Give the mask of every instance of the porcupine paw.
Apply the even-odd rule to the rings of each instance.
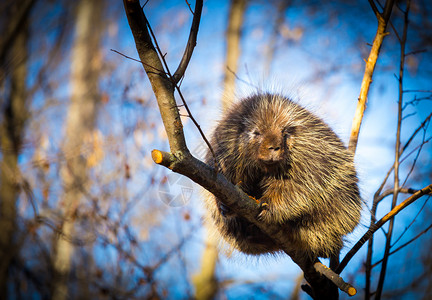
[[[272,214],[270,210],[269,211],[269,207],[268,203],[264,202],[261,202],[260,205],[260,212],[258,215],[258,220],[266,222],[270,222],[272,219]]]

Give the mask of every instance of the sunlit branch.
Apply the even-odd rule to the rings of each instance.
[[[383,14],[377,13],[377,9],[373,2],[369,0],[377,17],[378,23],[378,27],[372,46],[368,59],[366,61],[365,71],[362,82],[356,110],[353,120],[349,144],[348,148],[353,153],[355,153],[360,129],[365,109],[366,109],[367,97],[372,80],[373,74],[380,50],[384,37],[389,34],[386,31],[387,24],[393,7],[394,0],[387,0],[385,6]]]

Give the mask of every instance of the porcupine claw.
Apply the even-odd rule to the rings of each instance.
[[[268,203],[264,201],[261,201],[260,204],[260,212],[258,215],[258,219],[261,221],[267,222],[271,222],[272,220],[272,213],[270,212]]]

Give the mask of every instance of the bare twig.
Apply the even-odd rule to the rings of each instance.
[[[404,230],[394,242],[393,241],[392,247],[396,245],[399,241],[405,234],[409,229],[416,221],[418,217],[425,207],[428,202],[429,198],[428,196],[421,207],[408,226],[406,226]]]
[[[428,232],[432,227],[432,224],[429,226],[414,237],[405,243],[389,253],[389,255],[392,255],[397,252],[401,250],[419,238],[424,234]],[[378,265],[382,262],[382,259],[372,265],[372,268],[376,267]]]
[[[188,40],[187,45],[185,50],[181,61],[178,67],[173,76],[174,83],[178,83],[182,77],[183,77],[189,62],[192,56],[193,51],[196,44],[197,37],[201,15],[203,4],[203,0],[197,0],[195,6],[195,11],[193,14],[193,19]],[[190,10],[190,4],[186,1]]]
[[[415,158],[414,158],[409,171],[406,176],[404,182],[403,180],[402,186],[404,186],[408,180],[414,169],[416,165],[418,159],[420,155],[422,149],[425,144],[427,143],[426,138],[426,131],[424,131],[423,134],[422,141],[418,148],[417,154],[416,154]]]
[[[377,19],[380,15],[380,13],[373,0],[368,0],[369,4],[370,4],[373,11],[377,17]]]
[[[413,133],[407,142],[406,142],[401,151],[401,155],[410,144],[420,130],[425,127],[427,123],[428,123],[432,116],[432,112],[420,125]]]
[[[404,93],[432,93],[432,90],[404,90]]]
[[[149,65],[144,62],[143,62],[140,60],[135,59],[120,52],[116,50],[112,49],[109,49],[112,51],[126,58],[142,64],[146,65],[150,68],[152,68],[159,73],[162,73],[166,75],[167,74],[163,71],[165,70],[159,70],[150,65]]]
[[[386,182],[394,168],[394,163],[388,171],[383,181],[377,191],[375,192],[374,197],[374,202],[371,211],[371,213],[373,217],[375,216],[376,208],[375,206],[377,205],[376,201],[380,201],[382,199],[380,195],[381,192],[384,187]],[[425,128],[427,125],[432,116],[432,112],[420,125],[411,135],[410,137],[401,150],[401,154],[405,151],[414,139],[421,129]],[[401,159],[401,163],[402,162],[408,157],[412,154],[410,152],[408,155]],[[377,220],[373,220],[374,222]],[[428,140],[424,141],[427,142]]]
[[[373,200],[379,202],[381,201],[386,197],[393,194],[394,193],[394,189],[393,188],[391,189],[386,190],[377,197],[377,198]],[[417,190],[410,188],[399,188],[398,191],[398,193],[413,194],[416,192],[417,192]]]

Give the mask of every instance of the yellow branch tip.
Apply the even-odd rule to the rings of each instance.
[[[355,288],[353,287],[349,287],[348,290],[348,294],[349,296],[353,296],[356,295],[357,292]]]
[[[163,160],[163,155],[161,151],[155,149],[154,151],[153,149],[151,153],[153,161],[158,164],[161,164]]]

